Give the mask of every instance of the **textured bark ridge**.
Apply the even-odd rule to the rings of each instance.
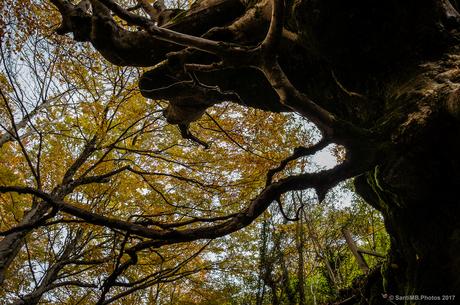
[[[232,101],[243,105],[276,112],[296,111],[319,125],[327,141],[343,144],[348,150],[348,162],[331,173],[339,179],[357,175],[356,189],[370,204],[382,212],[392,243],[388,262],[382,270],[383,282],[370,283],[368,299],[374,304],[384,303],[380,293],[432,295],[455,294],[460,298],[460,221],[460,200],[457,191],[460,187],[460,90],[459,15],[457,1],[439,0],[402,0],[377,1],[309,0],[287,1],[285,10],[271,15],[272,1],[209,0],[200,2],[178,19],[166,24],[163,28],[193,35],[196,39],[170,34],[122,11],[110,0],[92,1],[92,14],[76,11],[64,1],[52,0],[63,15],[64,21],[59,33],[73,32],[76,39],[90,41],[103,56],[115,64],[150,67],[140,79],[139,86],[144,97],[169,100],[165,115],[171,123],[186,126],[200,117],[208,107],[223,101]],[[321,194],[337,181],[322,174],[318,183],[295,179],[275,188],[277,192],[304,187],[309,183]],[[245,212],[245,218],[237,227],[245,226],[267,206],[255,204]],[[113,13],[143,29],[133,32],[122,28],[110,17]],[[196,238],[207,238],[203,229]],[[284,16],[284,25],[278,22]]]
[[[457,192],[460,186],[459,172],[460,164],[458,158],[460,151],[460,143],[458,139],[460,128],[457,118],[443,106],[454,95],[458,102],[457,90],[459,77],[458,55],[450,55],[437,62],[421,65],[427,71],[412,79],[406,84],[402,83],[394,97],[394,103],[403,105],[397,108],[407,109],[397,113],[405,115],[405,120],[394,129],[391,138],[394,145],[382,161],[371,171],[355,179],[356,188],[366,201],[384,214],[387,229],[391,237],[391,248],[389,259],[382,271],[385,292],[392,294],[437,296],[446,295],[458,295],[460,291],[460,278],[456,270],[460,267],[458,252],[460,248],[460,228],[459,224],[460,208]]]

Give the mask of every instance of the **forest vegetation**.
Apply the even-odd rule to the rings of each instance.
[[[458,193],[460,186],[460,16],[456,0],[292,0],[203,0],[193,1],[109,0],[1,0],[0,13],[0,304],[207,304],[301,305],[312,304],[424,304],[423,296],[435,298],[442,304],[455,304],[460,296],[460,209]],[[395,296],[412,296],[411,300],[394,300]]]

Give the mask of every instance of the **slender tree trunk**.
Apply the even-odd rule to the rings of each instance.
[[[28,229],[23,230],[6,235],[0,242],[0,285],[5,279],[5,274],[11,264],[21,248],[24,242],[24,237],[32,230]],[[34,223],[43,217],[49,209],[49,206],[48,206],[42,202],[38,202],[32,209],[27,212],[23,218],[18,224],[18,226],[25,226],[30,225]]]
[[[282,290],[281,296],[286,294],[287,301],[289,305],[295,305],[295,291],[293,291],[290,281],[290,274],[286,264],[285,255],[281,246],[282,233],[275,233],[274,236],[274,252],[281,270],[281,284]]]
[[[261,228],[260,233],[260,238],[259,261],[259,274],[258,279],[257,288],[256,305],[262,305],[263,303],[265,292],[265,279],[267,259],[266,257],[267,253],[268,227],[268,221],[264,213],[263,217],[264,217]]]
[[[305,268],[304,249],[305,251],[304,234],[303,211],[301,210],[299,215],[299,219],[296,224],[296,245],[298,253],[298,270],[297,274],[298,280],[298,284],[297,286],[299,298],[299,305],[306,305],[305,294]]]
[[[334,292],[334,293],[338,293],[338,285],[334,271],[332,267],[328,258],[328,249],[324,247],[321,243],[319,239],[315,228],[311,221],[310,217],[305,213],[304,214],[305,223],[307,227],[309,236],[314,246],[314,250],[316,254],[323,262],[326,268],[327,272],[327,276]]]
[[[6,235],[0,242],[0,286],[5,279],[5,273],[22,247],[24,242],[24,238],[34,229],[34,225],[46,215],[48,210],[50,210],[50,206],[41,200],[34,198],[32,202],[32,208],[27,212],[25,214],[23,218],[16,227],[24,227],[20,230]],[[79,156],[69,168],[64,176],[62,184],[55,187],[51,194],[59,200],[64,199],[66,195],[70,193],[75,186],[71,186],[72,179],[80,167],[95,150],[94,144],[97,137],[93,137],[85,146],[79,155]]]
[[[14,302],[13,305],[35,305],[39,303],[43,295],[48,291],[52,290],[54,285],[60,285],[55,283],[58,279],[59,274],[61,271],[67,264],[66,260],[68,260],[71,256],[75,250],[82,235],[82,231],[78,231],[73,238],[66,243],[62,248],[61,253],[54,264],[50,265],[40,280],[39,285],[31,292],[21,297],[21,299]],[[69,234],[73,234],[71,231]]]

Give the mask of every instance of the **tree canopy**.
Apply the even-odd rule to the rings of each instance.
[[[458,220],[459,155],[458,34],[460,19],[455,1],[442,0],[404,1],[273,1],[205,0],[192,3],[138,0],[22,1],[5,0],[0,5],[1,68],[0,73],[0,213],[1,217],[0,264],[1,297],[9,304],[168,304],[307,304],[334,300],[355,303],[385,304],[387,295],[449,296],[445,301],[453,301],[460,288],[460,279],[453,270],[460,265],[456,252],[460,247]],[[359,246],[388,255],[366,258],[372,267],[363,278],[340,229],[349,228]],[[317,154],[326,151],[337,160],[335,166],[324,168],[314,162]],[[346,197],[349,204],[338,204],[338,197]]]

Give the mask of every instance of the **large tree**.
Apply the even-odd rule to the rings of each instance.
[[[356,191],[371,205],[382,213],[391,239],[391,250],[381,276],[374,274],[367,286],[368,299],[374,305],[384,301],[379,293],[406,295],[460,295],[460,256],[460,209],[457,191],[460,187],[460,90],[459,14],[456,1],[443,0],[353,1],[329,0],[268,1],[212,0],[198,1],[187,11],[169,10],[159,3],[153,5],[148,1],[91,0],[74,3],[63,0],[50,0],[61,14],[62,22],[56,32],[61,35],[71,33],[76,41],[88,42],[113,65],[145,67],[138,85],[144,98],[169,101],[164,114],[170,124],[178,124],[183,137],[207,147],[208,143],[189,129],[191,123],[199,119],[209,107],[225,101],[273,112],[295,112],[314,123],[321,131],[322,139],[312,146],[295,149],[292,155],[268,172],[265,186],[240,212],[219,218],[194,220],[203,225],[186,228],[189,222],[152,227],[149,223],[135,223],[101,215],[65,202],[65,196],[77,186],[110,177],[131,168],[122,168],[99,176],[74,179],[75,171],[70,167],[61,186],[49,192],[31,187],[0,186],[0,191],[31,194],[40,199],[38,219],[44,216],[49,208],[72,215],[95,225],[105,226],[144,238],[142,242],[128,250],[132,259],[113,272],[112,281],[136,261],[136,253],[144,249],[202,239],[211,239],[232,233],[250,224],[275,201],[288,191],[314,188],[321,201],[328,190],[342,180],[355,177]],[[333,169],[314,173],[302,173],[275,180],[274,176],[295,159],[315,153],[332,142],[346,148],[346,160]],[[75,164],[86,159],[95,147],[90,140],[87,147]],[[9,258],[3,255],[0,266],[9,265]],[[9,247],[19,239],[12,238]]]

